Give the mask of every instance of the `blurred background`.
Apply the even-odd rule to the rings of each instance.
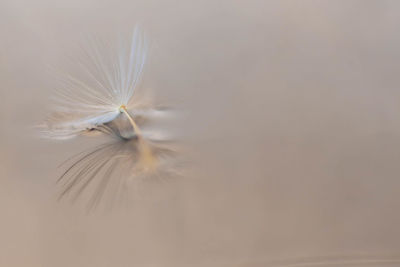
[[[0,0],[0,266],[58,267],[111,266],[179,266],[400,266],[400,115],[400,1],[359,0],[327,1],[294,0],[258,1],[219,0],[191,1],[132,0],[100,1]],[[57,80],[49,69],[63,68],[65,56],[78,54],[79,46],[87,35],[113,36],[115,32],[128,32],[139,22],[151,41],[151,54],[141,86],[153,89],[157,96],[183,113],[180,122],[173,126],[181,131],[188,165],[185,177],[144,185],[129,207],[87,213],[80,205],[57,201],[59,164],[69,157],[93,145],[80,140],[57,142],[39,139],[33,127],[44,119]]]

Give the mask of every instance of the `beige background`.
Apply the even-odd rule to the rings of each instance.
[[[152,266],[400,266],[400,178],[400,33],[400,1],[230,1],[226,0],[188,1],[100,1],[0,0],[0,266],[59,267]],[[62,67],[66,55],[77,53],[76,46],[89,34],[111,36],[113,32],[129,30],[139,21],[152,41],[151,57],[142,86],[154,88],[158,96],[186,112],[178,126],[187,147],[185,158],[190,162],[186,177],[160,184],[147,184],[129,207],[106,212],[97,211],[87,215],[81,206],[57,201],[56,177],[61,173],[57,167],[63,160],[90,145],[81,140],[60,143],[37,139],[32,127],[43,120],[56,80],[48,69]]]

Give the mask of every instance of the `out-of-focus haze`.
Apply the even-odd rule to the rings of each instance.
[[[140,266],[149,267],[292,266],[296,263],[307,262],[301,266],[351,266],[400,266],[400,13],[400,1],[307,1],[240,1],[236,0],[176,1],[151,0],[147,1],[100,1],[0,0],[0,267],[77,267]],[[139,22],[151,41],[150,57],[141,86],[153,89],[157,97],[183,113],[172,127],[179,130],[187,164],[185,177],[143,185],[130,205],[107,211],[97,210],[88,214],[82,206],[65,201],[58,202],[56,180],[61,171],[58,167],[65,159],[93,145],[83,140],[57,142],[39,139],[33,127],[44,119],[57,80],[53,70],[65,68],[65,59],[80,53],[79,47],[87,36],[110,37],[119,32],[128,32]]]

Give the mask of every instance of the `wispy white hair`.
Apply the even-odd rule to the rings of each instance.
[[[99,125],[109,122],[121,115],[120,107],[124,106],[135,114],[150,115],[161,115],[154,112],[150,104],[150,100],[138,94],[133,97],[143,72],[147,56],[148,46],[144,33],[136,26],[133,32],[131,40],[127,46],[123,41],[113,49],[103,42],[103,51],[100,40],[96,40],[85,52],[84,58],[76,64],[82,68],[83,79],[66,74],[61,88],[56,90],[56,95],[54,99],[54,113],[50,114],[41,128],[44,136],[57,139],[68,139]]]

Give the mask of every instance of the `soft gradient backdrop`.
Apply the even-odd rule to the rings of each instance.
[[[100,1],[0,0],[0,267],[123,267],[134,266],[153,267],[290,266],[306,261],[302,266],[333,266],[327,263],[338,262],[338,266],[396,266],[400,266],[400,176],[400,2],[377,0],[285,1],[256,1],[220,0],[190,1],[166,0]],[[33,127],[44,119],[52,92],[58,81],[51,70],[65,67],[65,59],[79,52],[78,46],[88,35],[111,36],[116,32],[128,32],[139,21],[151,40],[151,57],[141,86],[154,89],[159,98],[185,112],[175,126],[182,134],[182,142],[186,145],[187,173],[185,177],[161,183],[147,183],[129,207],[117,207],[111,211],[97,211],[87,214],[81,205],[57,201],[58,188],[55,182],[61,171],[56,167],[67,158],[92,145],[82,140],[58,143],[39,139]]]

